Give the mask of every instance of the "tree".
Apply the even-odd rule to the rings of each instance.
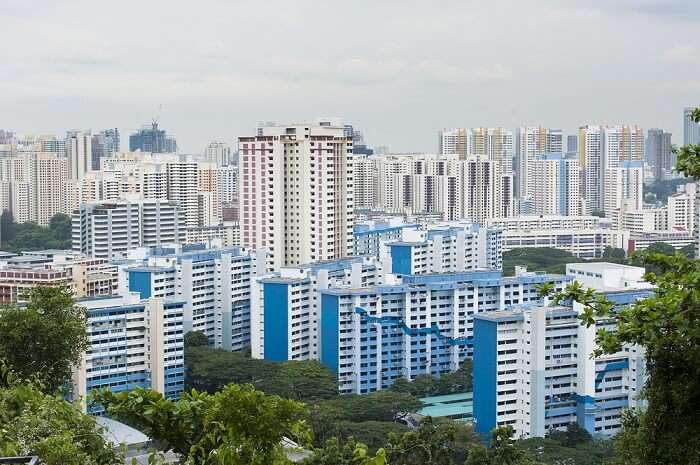
[[[324,447],[315,451],[314,455],[303,461],[303,465],[386,465],[386,459],[384,450],[379,450],[374,457],[370,456],[367,446],[351,438],[341,446],[340,442],[336,437],[328,440]]]
[[[574,283],[555,296],[554,303],[571,298],[585,306],[581,318],[584,325],[591,326],[599,318],[611,319],[616,323],[614,331],[598,329],[596,339],[598,347],[592,356],[618,352],[626,345],[640,345],[645,349],[647,378],[643,394],[648,404],[646,409],[632,411],[623,417],[623,429],[618,441],[623,462],[645,465],[668,463],[677,464],[700,463],[700,424],[697,420],[697,410],[700,403],[700,261],[693,261],[679,253],[668,255],[647,252],[640,255],[641,261],[655,271],[645,273],[645,279],[657,287],[654,295],[621,309],[591,289],[584,290],[580,284]]]
[[[455,465],[463,463],[467,455],[468,446],[478,444],[478,439],[470,428],[452,421],[443,422],[435,421],[430,417],[426,417],[416,430],[407,432],[402,435],[390,434],[385,448],[387,455],[388,462],[393,465]]]
[[[337,396],[337,376],[321,363],[313,360],[299,361],[272,362],[264,360],[253,359],[247,354],[240,352],[231,352],[202,345],[204,339],[193,331],[187,334],[186,349],[186,379],[187,387],[213,393],[230,383],[244,384],[248,383],[269,394],[304,401],[312,401],[331,398]]]
[[[0,456],[38,455],[43,465],[120,465],[124,463],[124,459],[114,445],[105,441],[102,428],[97,425],[93,417],[82,413],[77,406],[71,405],[60,397],[46,394],[30,384],[21,384],[14,382],[0,390]]]
[[[576,423],[570,423],[567,427],[565,431],[557,430],[551,431],[548,435],[548,437],[558,442],[567,447],[574,447],[577,445],[587,443],[592,441],[592,437],[588,431],[581,427]]]
[[[185,350],[194,347],[207,347],[209,343],[207,336],[203,332],[199,331],[190,331],[185,334],[184,338],[184,342]]]
[[[696,248],[697,244],[693,243],[687,245],[680,249],[680,252],[690,259],[697,258],[699,258],[695,256],[696,254]]]
[[[338,396],[338,391],[337,376],[321,363],[313,360],[306,361],[289,361],[281,363],[278,370],[275,371],[274,381],[279,390],[279,395],[288,398],[307,401],[314,401],[322,399],[328,399]]]
[[[16,226],[14,220],[13,214],[9,211],[5,210],[0,217],[0,239],[2,243],[6,243],[15,239],[16,235]]]
[[[614,262],[624,263],[626,259],[626,253],[624,249],[611,247],[607,246],[605,249],[603,254],[603,258],[609,260],[616,261]]]
[[[72,221],[70,216],[62,213],[57,213],[50,219],[49,228],[54,240],[65,242],[69,247],[72,237]]]
[[[85,309],[76,305],[69,288],[64,287],[36,287],[29,292],[27,307],[9,306],[0,311],[0,356],[19,378],[37,380],[49,393],[59,388],[70,379],[73,366],[79,363],[85,350],[89,347],[87,328],[87,314]]]
[[[193,391],[184,393],[180,401],[166,400],[157,392],[140,388],[129,392],[113,393],[109,391],[101,391],[94,394],[95,401],[105,407],[107,414],[137,428],[156,441],[161,451],[172,450],[181,456],[180,463],[190,465],[266,465],[287,463],[282,444],[283,438],[288,438],[303,446],[310,444],[311,434],[305,420],[307,412],[303,404],[276,396],[268,396],[249,385],[230,384],[214,395]]]
[[[539,463],[531,458],[525,449],[511,439],[514,431],[512,427],[509,425],[496,428],[492,431],[490,445],[488,449],[482,445],[478,445],[470,449],[465,465],[536,465]]]

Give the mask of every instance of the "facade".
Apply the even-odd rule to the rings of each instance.
[[[241,242],[243,246],[254,248],[265,247],[271,251],[275,268],[296,264],[336,259],[351,255],[353,247],[353,147],[351,139],[345,135],[343,126],[321,121],[316,124],[259,127],[257,136],[239,138],[241,192],[240,205]]]
[[[648,129],[646,143],[646,163],[652,166],[655,180],[660,181],[669,178],[675,165],[675,161],[672,149],[671,138],[672,134],[661,129]]]
[[[567,157],[560,153],[547,153],[542,155],[531,157],[527,162],[527,167],[529,174],[529,178],[527,182],[528,194],[532,202],[533,213],[541,215],[553,215],[576,216],[581,215],[580,188],[580,172],[578,159]]]
[[[664,231],[669,229],[669,210],[666,208],[645,208],[640,210],[622,210],[619,215],[619,219],[616,228],[627,231],[640,233],[646,231]],[[678,220],[682,220],[680,216],[683,213],[679,211],[679,215]]]
[[[338,375],[339,392],[362,394],[388,388],[399,378],[412,379],[419,375],[428,374],[436,376],[454,371],[465,358],[471,355],[475,341],[473,337],[473,321],[475,316],[483,312],[524,304],[542,304],[537,289],[542,282],[554,282],[556,288],[562,288],[569,279],[563,276],[527,274],[504,279],[498,271],[478,271],[473,272],[410,276],[404,276],[398,284],[342,288],[330,288],[321,292],[320,343],[320,360]]]
[[[101,159],[111,155],[120,151],[120,135],[117,128],[107,129],[92,136],[91,143],[91,166],[87,169],[90,171],[95,171],[100,170],[101,164]]]
[[[401,240],[387,243],[380,251],[380,258],[390,256],[391,272],[398,275],[410,275],[472,271],[480,269],[502,270],[502,231],[497,228],[487,228],[474,224],[453,222],[444,224],[432,224],[423,229],[405,229],[401,231]]]
[[[622,410],[641,405],[639,397],[645,378],[644,351],[636,346],[625,347],[621,352],[592,359],[590,355],[595,348],[595,333],[598,328],[612,329],[613,323],[608,320],[599,320],[595,326],[587,327],[581,325],[578,316],[584,309],[579,303],[568,306],[530,306],[479,314],[474,316],[474,372],[475,382],[473,411],[477,433],[487,434],[497,426],[512,425],[518,438],[542,437],[552,429],[564,429],[571,423],[576,423],[594,436],[612,436],[620,430]],[[586,287],[592,287],[621,307],[631,304],[653,292],[641,280],[645,269],[605,263],[567,265],[567,275],[573,276]]]
[[[120,294],[138,291],[141,299],[158,298],[183,300],[183,332],[201,331],[208,337],[210,345],[228,350],[240,350],[251,344],[250,330],[251,312],[251,288],[253,280],[269,271],[267,252],[263,249],[255,251],[235,247],[213,248],[208,249],[200,246],[173,246],[136,250],[119,267]]]
[[[133,134],[129,135],[129,150],[133,152],[137,151],[155,153],[173,153],[177,151],[177,146],[176,139],[172,136],[168,135],[165,130],[159,129],[157,122],[154,121],[150,127],[145,127]]]
[[[119,200],[111,202],[99,202],[82,204],[72,215],[72,251],[93,257],[109,259],[123,257],[131,249],[139,247],[155,247],[163,244],[184,242],[186,233],[183,215],[177,203],[165,200]]]
[[[469,130],[462,128],[445,128],[439,132],[438,136],[439,142],[438,149],[438,153],[442,155],[455,155],[461,159],[466,159],[470,152],[469,141],[470,143]]]
[[[641,210],[643,207],[643,195],[644,173],[643,161],[638,160],[633,161],[623,161],[619,163],[617,167],[606,169],[604,175],[604,211],[607,217],[614,217],[620,209]]]
[[[58,213],[66,213],[66,184],[68,176],[68,164],[66,158],[53,153],[31,151],[19,153],[15,156],[0,159],[0,207],[12,213],[16,222],[35,222],[41,225],[48,225],[51,218]]]
[[[503,252],[521,248],[554,248],[566,251],[579,258],[601,258],[607,247],[627,249],[627,241],[629,237],[629,232],[615,229],[598,229],[544,229],[510,230],[503,231]]]
[[[240,246],[240,224],[236,221],[224,222],[220,224],[211,226],[200,226],[186,229],[186,234],[185,243],[190,244],[204,243],[209,244],[219,243],[222,247]]]
[[[218,167],[226,167],[232,165],[232,153],[230,145],[226,143],[213,141],[209,144],[205,150],[205,157],[206,161],[213,163]]]
[[[68,173],[70,179],[76,181],[81,179],[92,167],[92,134],[88,131],[69,131],[66,136],[65,148],[66,152],[66,157],[68,161]]]
[[[421,225],[414,223],[408,224],[404,223],[402,218],[395,217],[387,221],[367,221],[362,223],[356,222],[353,228],[353,256],[360,256],[370,255],[378,258],[380,254],[381,245],[389,242],[401,240],[403,229],[418,229]]]
[[[0,304],[22,303],[26,301],[26,294],[34,288],[40,286],[59,286],[61,285],[70,286],[72,281],[70,272],[66,270],[56,270],[48,269],[43,266],[9,266],[0,268]]]
[[[694,244],[695,240],[693,235],[687,231],[683,230],[679,231],[652,231],[634,232],[630,233],[626,248],[629,253],[646,250],[651,245],[655,243],[662,242],[666,243],[677,249],[681,249],[687,246]]]
[[[687,107],[683,109],[684,132],[683,141],[683,145],[696,144],[700,144],[700,123],[694,122],[692,118],[692,113],[695,107]]]
[[[113,392],[129,391],[138,387],[151,389],[162,394],[168,399],[178,399],[184,388],[184,337],[183,322],[184,302],[171,299],[154,298],[141,300],[136,292],[122,295],[92,299],[78,300],[77,304],[87,309],[90,340],[90,350],[85,353],[81,365],[74,370],[72,395],[74,400],[84,401],[92,390],[108,388]],[[102,414],[101,406],[89,406],[88,411],[94,414]]]
[[[529,186],[529,180],[536,180],[536,176],[532,171],[531,163],[537,158],[544,154],[555,153],[563,153],[563,133],[560,129],[556,129],[540,127],[520,127],[516,130],[515,141],[516,145],[515,152],[517,171],[515,178],[517,187],[516,191],[519,197],[524,197],[533,196],[534,192],[533,188]]]
[[[605,206],[606,171],[620,167],[625,162],[642,162],[644,152],[644,138],[642,130],[639,126],[595,126],[590,125],[579,128],[579,162],[582,172],[582,184],[583,195],[586,200],[589,211],[603,210]]]
[[[486,222],[486,226],[491,227],[497,227],[505,231],[514,231],[521,230],[525,231],[532,230],[584,229],[594,229],[602,227],[601,222],[601,218],[596,216],[574,216],[552,215],[523,215],[504,218],[490,219]]]
[[[698,194],[697,183],[689,183],[681,187],[678,192],[669,196],[667,205],[668,215],[668,227],[664,229],[679,230],[687,230],[692,236],[695,232],[695,212],[698,207],[696,198]]]
[[[354,175],[354,207],[356,210],[377,208],[381,206],[378,202],[378,191],[379,187],[378,168],[379,159],[375,157],[355,157],[353,169]]]
[[[374,257],[352,257],[328,262],[319,262],[301,266],[283,268],[272,274],[263,277],[255,282],[252,293],[252,308],[258,310],[251,313],[251,351],[253,357],[274,361],[295,360],[317,360],[320,356],[320,313],[322,301],[321,292],[325,289],[341,286],[352,286],[361,287],[379,285],[382,281],[389,267]]]

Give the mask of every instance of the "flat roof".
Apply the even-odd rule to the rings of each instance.
[[[583,270],[594,271],[598,271],[606,269],[612,269],[635,270],[642,269],[644,268],[629,265],[613,263],[609,262],[598,262],[590,263],[583,262],[579,263],[572,263],[566,264],[567,268],[570,267]]]

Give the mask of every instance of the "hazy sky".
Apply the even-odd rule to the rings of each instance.
[[[675,143],[681,141],[682,106],[700,103],[700,6],[697,0],[588,0],[446,1],[376,0],[371,1],[229,0],[168,1],[0,0],[0,25],[0,127],[22,133],[63,132],[67,129],[118,127],[124,136],[157,115],[163,128],[175,135],[183,152],[200,152],[211,139],[233,142],[238,135],[252,135],[258,121],[300,121],[322,116],[339,116],[363,130],[371,145],[387,145],[395,151],[435,151],[440,127],[543,125],[559,127],[569,132],[586,123],[639,123],[645,128],[656,126],[673,131]]]

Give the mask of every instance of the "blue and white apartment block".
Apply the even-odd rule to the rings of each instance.
[[[77,304],[87,309],[90,347],[84,355],[82,363],[73,372],[72,399],[81,401],[90,413],[101,414],[101,408],[94,406],[87,407],[85,401],[91,391],[107,388],[114,392],[128,391],[140,387],[154,389],[170,399],[178,398],[184,388],[184,371],[183,324],[184,302],[176,299],[150,298],[142,300],[138,293],[127,293],[122,295],[78,300]]]
[[[402,229],[401,240],[387,242],[382,249],[382,255],[386,253],[391,257],[392,273],[403,275],[470,271],[479,269],[502,270],[502,230],[498,228],[488,228],[465,222],[450,222],[430,225],[423,229]]]
[[[206,248],[200,245],[192,246],[173,245],[166,247],[134,250],[125,261],[119,263],[119,293],[138,292],[142,299],[154,297],[178,299],[184,301],[183,325],[185,333],[192,330],[201,331],[208,337],[210,345],[228,350],[240,350],[250,344],[251,298],[251,285],[256,278],[269,272],[269,256],[266,249],[251,250],[238,247]]]
[[[644,354],[640,347],[629,346],[617,353],[594,358],[590,357],[596,347],[595,334],[598,328],[614,329],[613,322],[602,318],[592,327],[582,326],[578,317],[584,306],[575,302],[569,305],[551,306],[522,306],[474,315],[474,415],[476,431],[485,434],[497,426],[511,425],[519,437],[542,437],[548,430],[565,428],[569,423],[577,423],[593,435],[608,436],[619,432],[622,410],[639,405],[638,396],[645,380]],[[582,263],[567,265],[567,275],[596,290],[621,307],[651,295],[653,290],[642,278],[644,268],[604,263]]]
[[[320,360],[338,374],[339,389],[341,393],[368,393],[387,388],[400,378],[412,379],[421,374],[437,376],[455,371],[461,362],[473,353],[473,318],[480,313],[522,305],[542,305],[537,287],[546,282],[553,282],[560,290],[570,281],[566,276],[528,273],[506,278],[498,271],[472,271],[456,273],[407,275],[396,278],[396,282],[364,287],[347,286],[331,288],[321,291],[320,334]]]
[[[361,223],[356,223],[353,228],[353,256],[363,256],[370,255],[379,258],[381,245],[385,243],[401,240],[403,229],[416,230],[421,227],[418,223],[405,224],[402,217],[393,217],[383,221],[368,221]]]
[[[374,286],[382,282],[388,265],[383,263],[374,257],[350,257],[350,258],[301,266],[283,268],[278,272],[259,279],[255,282],[252,294],[252,307],[260,310],[251,314],[251,330],[252,338],[251,351],[253,357],[276,361],[318,359],[319,336],[320,290],[342,286],[361,287]]]

